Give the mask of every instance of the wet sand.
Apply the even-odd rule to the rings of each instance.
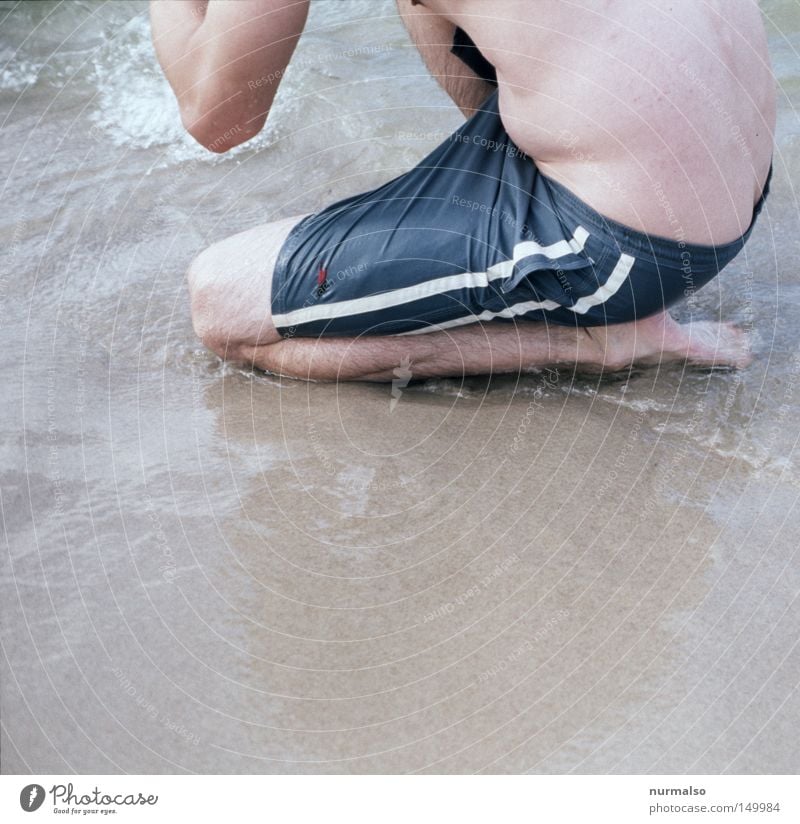
[[[781,96],[773,194],[745,253],[678,316],[734,319],[753,329],[756,361],[743,373],[687,372],[678,367],[600,380],[562,369],[514,377],[390,386],[302,384],[222,365],[193,338],[183,277],[188,260],[208,243],[259,222],[307,211],[404,170],[459,122],[459,115],[426,76],[389,4],[342,2],[334,15],[319,3],[271,127],[251,146],[219,159],[206,155],[181,134],[150,53],[141,3],[40,4],[0,19],[2,54],[33,33],[0,82],[6,209],[1,219],[2,523],[2,768],[2,773],[343,772],[796,773],[800,767],[795,731],[800,717],[798,441],[800,434],[800,277],[800,221],[794,184],[800,171],[800,8],[795,2],[764,2]]]

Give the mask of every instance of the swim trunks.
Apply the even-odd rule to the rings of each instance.
[[[290,233],[279,254],[273,277],[272,298],[273,324],[284,337],[423,334],[482,321],[525,319],[565,325],[596,326],[634,321],[661,311],[711,281],[738,253],[748,239],[768,192],[769,179],[745,235],[730,243],[714,247],[646,235],[604,218],[562,185],[542,175],[532,159],[515,146],[501,123],[496,90],[475,115],[411,170],[374,190],[342,200],[301,221]]]
[[[493,65],[485,58],[469,35],[461,27],[456,27],[454,33],[453,44],[450,52],[456,56],[482,79],[494,86],[498,86],[496,71]],[[421,0],[411,0],[411,6],[422,5]]]
[[[451,53],[455,55],[477,75],[488,83],[496,87],[497,81],[496,69],[485,57],[476,46],[474,42],[463,29],[456,27],[454,34]]]

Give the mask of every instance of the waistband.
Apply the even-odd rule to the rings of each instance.
[[[484,56],[477,47],[469,35],[462,28],[456,27],[454,34],[451,52],[482,79],[495,87],[498,86],[496,69]]]
[[[599,235],[609,235],[622,247],[640,256],[652,257],[660,264],[667,266],[674,265],[679,268],[686,264],[687,255],[691,256],[693,265],[699,267],[721,267],[734,258],[746,243],[769,194],[773,171],[772,163],[760,197],[754,208],[749,228],[738,238],[725,244],[715,245],[691,244],[684,241],[640,232],[608,218],[593,209],[562,184],[539,173],[552,193],[557,208],[566,212],[572,220]]]

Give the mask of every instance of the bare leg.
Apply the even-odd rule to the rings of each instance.
[[[413,378],[515,372],[551,364],[574,364],[586,370],[616,371],[635,364],[656,365],[679,361],[704,366],[745,366],[749,361],[746,337],[732,325],[707,322],[679,325],[666,312],[635,323],[581,329],[536,322],[476,324],[448,331],[408,336],[363,336],[356,338],[282,338],[271,321],[271,279],[275,260],[284,240],[299,218],[291,218],[251,229],[220,242],[199,255],[190,268],[189,279],[194,327],[204,343],[221,357],[251,365],[279,374],[306,379],[391,381],[397,368],[407,363]]]
[[[263,346],[239,348],[239,357],[247,363],[274,373],[303,379],[392,381],[399,367],[408,370],[412,378],[517,372],[553,364],[571,364],[590,371],[618,371],[634,364],[655,365],[686,361],[697,366],[745,366],[749,361],[747,342],[742,332],[727,324],[701,323],[681,326],[666,313],[639,322],[591,329],[557,326],[534,322],[477,324],[450,331],[411,336],[340,338],[294,338]]]
[[[209,247],[194,259],[187,273],[194,329],[204,344],[222,357],[237,360],[242,359],[238,351],[239,345],[258,346],[277,342],[281,339],[271,320],[272,276],[277,257],[289,232],[302,217],[293,217],[258,226],[227,238]]]
[[[356,338],[292,338],[262,347],[242,347],[239,354],[249,363],[278,374],[305,379],[391,381],[397,368],[405,365],[412,378],[515,372],[547,364],[570,362],[595,363],[599,357],[596,345],[588,336],[573,328],[547,326],[542,323],[521,323],[516,325],[496,322],[487,324],[476,324],[454,330],[409,336],[364,336]]]
[[[665,311],[637,322],[607,326],[591,327],[584,330],[603,353],[603,368],[609,371],[619,370],[631,365],[650,366],[680,362],[699,367],[723,367],[744,368],[752,361],[747,334],[733,324],[701,321],[681,325]]]

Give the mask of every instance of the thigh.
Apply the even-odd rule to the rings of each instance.
[[[275,264],[287,237],[293,228],[303,220],[303,216],[288,218],[260,225],[236,234],[214,244],[204,251],[193,263],[189,273],[189,281],[196,324],[199,316],[202,324],[217,329],[229,340],[256,346],[273,342],[279,338],[272,321],[271,304],[272,284]]]
[[[272,291],[273,323],[283,337],[386,335],[428,330],[444,323],[476,322],[499,286],[511,275],[515,247],[530,234],[529,219],[536,170],[531,160],[516,150],[501,124],[496,94],[486,101],[485,107],[412,169],[377,189],[336,203],[307,219],[288,238],[277,262]]]

